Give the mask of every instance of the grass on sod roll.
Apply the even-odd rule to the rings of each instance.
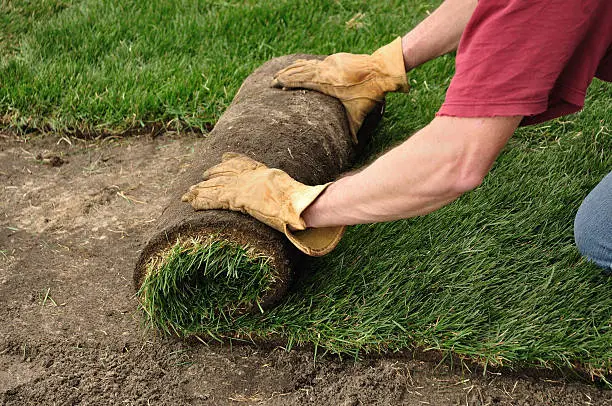
[[[147,321],[153,326],[166,332],[180,334],[184,331],[191,331],[207,326],[213,332],[215,322],[220,319],[228,321],[235,317],[252,310],[263,311],[260,304],[261,300],[277,280],[278,274],[270,265],[270,258],[257,254],[251,249],[212,236],[204,240],[197,238],[180,239],[172,246],[151,260],[147,266],[147,274],[138,293],[142,307],[147,316]]]
[[[573,243],[573,218],[583,198],[612,168],[612,85],[595,80],[590,87],[583,112],[516,132],[480,188],[439,211],[423,217],[383,224],[351,227],[337,249],[329,255],[309,262],[310,270],[279,306],[262,314],[236,316],[233,321],[220,318],[184,325],[180,333],[209,333],[216,336],[281,336],[288,344],[311,343],[320,351],[355,355],[366,352],[403,350],[415,346],[446,351],[487,363],[520,366],[542,365],[579,367],[600,376],[612,368],[612,279],[580,256]],[[214,122],[224,111],[247,74],[273,56],[299,52],[326,54],[341,51],[367,53],[411,29],[439,3],[417,0],[377,2],[371,1],[210,1],[46,0],[41,8],[34,1],[0,2],[0,118],[13,129],[39,128],[119,131],[151,122],[202,127]],[[411,93],[389,96],[385,117],[369,148],[370,155],[378,154],[427,124],[440,106],[453,73],[454,57],[444,56],[409,73]]]

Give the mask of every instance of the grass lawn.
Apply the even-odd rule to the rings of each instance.
[[[245,316],[233,321],[213,320],[193,330],[218,336],[238,334],[255,337],[280,335],[291,345],[311,342],[319,351],[349,354],[407,349],[416,346],[447,351],[484,363],[517,367],[539,365],[576,367],[599,376],[612,372],[612,279],[581,258],[573,244],[572,221],[581,200],[612,167],[612,86],[595,80],[590,89],[584,112],[538,126],[521,129],[512,139],[481,187],[443,209],[424,217],[382,224],[352,227],[333,254],[308,262],[309,274],[278,308],[257,316]],[[2,125],[16,131],[39,130],[119,132],[154,122],[174,128],[204,128],[218,119],[242,82],[253,69],[271,57],[296,52],[328,54],[337,51],[368,52],[404,33],[435,8],[436,2],[413,0],[380,2],[364,1],[184,1],[4,0],[0,2],[0,118]],[[375,155],[427,124],[441,104],[453,71],[453,57],[445,56],[410,73],[411,94],[389,96],[386,116],[369,149]]]

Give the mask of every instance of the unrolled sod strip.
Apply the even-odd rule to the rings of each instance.
[[[197,330],[199,323],[221,317],[228,319],[252,311],[260,311],[273,305],[285,294],[293,272],[303,255],[280,233],[244,214],[221,210],[197,211],[180,199],[190,186],[201,181],[204,170],[219,163],[224,152],[240,152],[273,168],[282,169],[298,181],[311,185],[327,183],[351,167],[358,151],[350,136],[344,109],[338,100],[314,91],[302,90],[285,91],[269,87],[274,73],[300,58],[307,59],[318,58],[310,55],[292,55],[274,59],[264,64],[247,78],[232,102],[195,154],[195,163],[177,183],[177,187],[171,195],[175,197],[165,209],[150,234],[135,267],[134,282],[140,301],[152,325],[177,334]],[[359,135],[360,140],[367,136],[383,114],[380,107],[366,121]]]

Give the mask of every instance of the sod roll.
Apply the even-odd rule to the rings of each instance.
[[[267,308],[275,304],[285,293],[293,273],[303,256],[282,234],[244,214],[222,210],[197,211],[180,199],[190,186],[201,181],[204,170],[219,163],[224,152],[240,152],[273,168],[282,169],[297,180],[309,185],[327,183],[351,167],[357,154],[356,145],[352,142],[344,109],[338,100],[314,91],[300,90],[285,91],[269,87],[274,73],[300,58],[309,59],[318,58],[310,55],[292,55],[274,59],[261,66],[246,79],[232,102],[195,154],[196,162],[179,181],[170,202],[153,228],[135,266],[134,282],[140,301],[150,320],[158,328],[177,333],[194,330],[203,321],[221,317],[230,317]],[[359,137],[362,141],[376,124],[382,113],[382,106],[366,120]]]

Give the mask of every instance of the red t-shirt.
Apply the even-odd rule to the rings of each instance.
[[[583,107],[587,87],[595,76],[603,80],[612,81],[612,0],[480,0],[461,38],[456,57],[456,72],[447,91],[445,101],[436,115],[462,117],[525,116],[521,125],[535,124],[578,111]]]

